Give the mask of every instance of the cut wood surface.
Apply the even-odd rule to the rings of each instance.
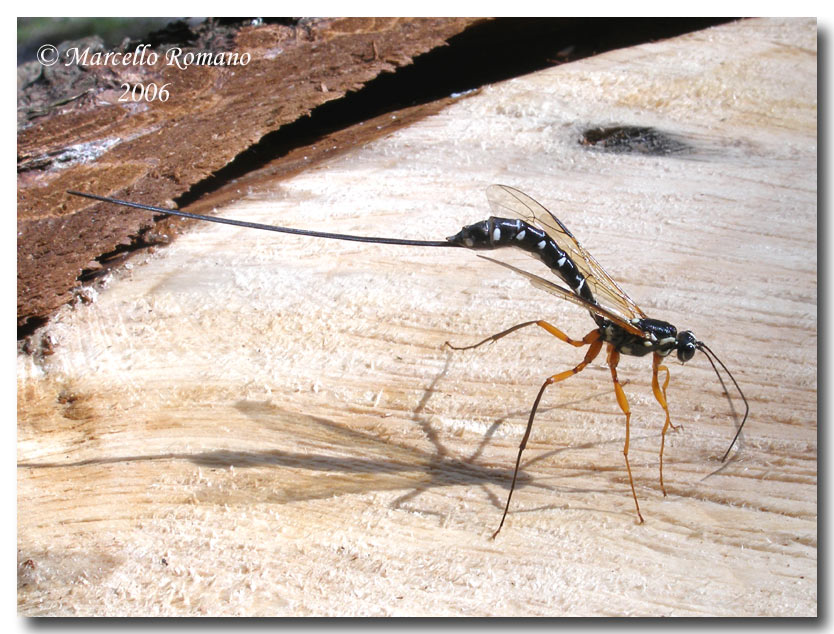
[[[662,412],[650,393],[650,359],[624,357],[618,369],[632,408],[630,460],[645,523],[638,525],[623,458],[624,424],[603,359],[546,393],[524,458],[508,521],[493,542],[529,409],[544,378],[577,364],[583,353],[542,332],[524,330],[478,350],[450,351],[443,343],[469,344],[524,320],[544,318],[578,338],[594,327],[586,311],[532,288],[523,278],[461,250],[353,244],[204,225],[111,278],[90,303],[62,310],[45,332],[55,354],[19,358],[18,514],[19,606],[21,614],[150,615],[816,615],[817,550],[816,25],[814,20],[745,20],[666,41],[620,50],[491,86],[418,123],[220,210],[225,217],[331,231],[437,240],[490,215],[483,189],[495,182],[519,187],[552,210],[648,314],[693,331],[729,365],[751,404],[743,442],[725,466],[719,462],[735,431],[734,415],[708,362],[700,353],[684,367],[670,356],[672,421],[684,427],[667,435],[663,497],[657,481]],[[661,155],[610,151],[578,142],[586,129],[629,125],[661,132],[675,150]],[[536,260],[504,250],[502,259],[549,277]]]

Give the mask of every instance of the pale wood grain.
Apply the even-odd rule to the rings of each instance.
[[[656,482],[661,412],[650,392],[648,359],[623,359],[620,369],[633,410],[631,456],[645,524],[637,525],[622,457],[623,425],[602,360],[546,395],[529,445],[510,516],[497,541],[488,540],[499,519],[517,447],[533,397],[545,376],[576,364],[583,354],[540,332],[523,331],[478,351],[450,352],[442,342],[470,343],[522,320],[543,317],[579,337],[593,326],[584,311],[537,291],[509,272],[463,252],[371,246],[293,238],[213,226],[200,228],[116,277],[91,305],[67,309],[49,328],[57,352],[41,362],[19,358],[19,606],[23,614],[562,615],[812,615],[816,613],[816,23],[808,20],[748,20],[658,43],[610,53],[489,87],[423,122],[223,210],[230,217],[335,231],[435,239],[489,215],[483,189],[493,181],[519,186],[554,211],[648,313],[694,331],[732,368],[752,405],[743,447],[721,471],[719,460],[733,433],[733,419],[703,355],[683,367],[673,361],[669,395],[673,419],[685,427],[667,438],[665,499]],[[689,155],[653,158],[590,152],[576,142],[584,126],[613,124],[649,125],[680,136],[695,148]],[[509,254],[507,259],[540,273],[534,260]]]

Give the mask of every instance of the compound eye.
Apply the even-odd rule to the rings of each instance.
[[[686,343],[678,348],[677,356],[681,362],[686,362],[692,359],[696,351],[695,345],[691,343]]]

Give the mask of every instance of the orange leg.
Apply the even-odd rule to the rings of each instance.
[[[627,398],[618,379],[616,368],[619,362],[620,354],[613,345],[609,344],[607,361],[610,368],[616,396],[619,405],[626,417],[626,426],[625,441],[623,451],[624,455],[631,488],[635,504],[640,523],[644,521],[640,511],[628,458],[630,434],[630,409]]]
[[[581,340],[575,340],[571,338],[554,326],[542,320],[535,320],[518,324],[506,330],[491,336],[473,345],[461,347],[454,346],[447,341],[446,344],[449,348],[456,350],[467,350],[476,348],[486,343],[497,341],[505,336],[523,328],[533,325],[537,325],[566,343],[578,347],[591,344],[597,337],[593,335],[598,333],[595,329]]]
[[[665,444],[665,437],[666,433],[669,428],[676,429],[679,427],[671,424],[666,396],[666,392],[670,379],[670,373],[667,367],[661,364],[662,357],[658,354],[654,352],[653,361],[653,366],[652,387],[654,395],[656,399],[664,410],[666,417],[661,437],[660,460],[660,487],[665,497],[667,495],[663,481],[663,456]],[[661,389],[658,378],[659,371],[665,371],[666,377]]]
[[[570,339],[560,331],[546,322],[527,322],[495,336],[500,337],[526,325],[537,324],[544,328],[562,340],[577,346],[582,345],[590,345],[583,361],[573,368],[564,372],[551,376],[543,383],[534,402],[529,418],[526,430],[519,447],[514,473],[505,508],[498,529],[492,534],[493,540],[500,531],[505,521],[516,482],[522,455],[530,435],[535,414],[545,389],[552,384],[562,381],[582,371],[600,352],[602,345],[601,335],[598,330],[593,330],[578,343]],[[481,343],[496,339],[490,338]]]

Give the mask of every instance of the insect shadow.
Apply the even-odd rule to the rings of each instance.
[[[272,450],[256,451],[220,450],[189,455],[188,460],[205,468],[236,469],[238,482],[233,496],[215,483],[211,487],[195,493],[200,501],[228,504],[295,502],[380,491],[406,490],[392,502],[391,507],[437,517],[442,525],[449,514],[426,507],[416,508],[410,502],[431,489],[459,485],[478,485],[495,508],[502,508],[503,502],[492,490],[496,484],[507,490],[513,470],[499,466],[479,464],[478,460],[500,426],[509,419],[524,415],[526,410],[512,411],[494,422],[469,456],[457,456],[446,447],[425,411],[438,386],[447,374],[451,357],[448,353],[443,367],[425,388],[419,402],[407,415],[420,429],[434,450],[417,448],[411,443],[387,438],[374,431],[352,428],[325,417],[286,409],[267,401],[238,401],[234,408],[250,419],[290,438],[293,445],[303,447],[326,447],[325,452],[306,449],[299,451]],[[244,476],[247,470],[260,467],[279,467],[295,470],[291,478],[276,481],[273,476]],[[550,407],[546,410],[559,410],[602,397],[599,392]],[[521,471],[521,483],[547,490],[558,488],[537,482]],[[602,492],[607,489],[575,488],[579,492]],[[341,449],[349,455],[339,455]],[[534,457],[526,465],[538,460]],[[596,443],[585,443],[589,448]]]

